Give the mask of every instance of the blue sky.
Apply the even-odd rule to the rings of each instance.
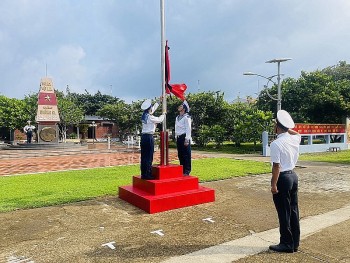
[[[160,47],[160,0],[0,0],[0,93],[9,97],[23,98],[27,94],[39,91],[40,77],[45,77],[47,64],[47,76],[53,78],[55,89],[65,91],[67,84],[72,92],[83,93],[85,89],[93,94],[99,90],[103,93],[116,96],[128,102],[159,96],[161,92]],[[350,0],[268,0],[264,1],[252,0],[165,0],[166,26],[166,37],[169,41],[172,79],[170,83],[187,83],[188,92],[194,93],[198,91],[223,91],[228,101],[249,95],[255,96],[263,87],[265,80],[257,77],[242,76],[244,71],[251,71],[266,76],[271,76],[277,74],[277,65],[264,63],[268,60],[282,57],[293,58],[281,65],[281,72],[286,77],[299,78],[301,71],[312,71],[337,64],[341,59],[350,62]]]

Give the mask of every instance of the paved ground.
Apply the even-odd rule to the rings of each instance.
[[[0,262],[73,262],[160,262],[173,259],[192,252],[202,253],[203,249],[222,244],[237,250],[240,246],[245,249],[250,248],[249,244],[240,243],[244,238],[265,233],[278,227],[277,218],[269,190],[270,174],[210,182],[204,185],[216,189],[216,202],[150,215],[113,196],[82,202],[38,209],[22,210],[0,214]],[[302,222],[335,210],[331,217],[323,219],[329,223],[326,228],[316,223],[320,228],[318,232],[305,235],[305,229],[299,253],[283,254],[268,252],[267,247],[261,246],[258,254],[245,257],[234,262],[350,262],[350,219],[345,219],[334,224],[332,222],[345,212],[338,212],[350,205],[350,166],[300,162],[297,170],[300,180],[300,213]],[[213,257],[218,262],[228,262],[224,255],[211,253],[203,262],[212,262]],[[267,160],[269,159],[257,156],[228,156],[227,157]],[[94,152],[96,156],[107,157],[108,153]],[[16,162],[30,157],[12,158],[16,167]],[[151,232],[162,229],[163,236]],[[4,167],[2,159],[0,168]],[[275,240],[265,241],[269,244]],[[252,242],[251,247],[255,247]]]
[[[138,148],[128,148],[114,145],[109,151],[106,144],[96,144],[87,146],[68,148],[70,149],[50,149],[49,151],[41,150],[0,150],[0,157],[1,161],[0,170],[0,176],[5,176],[52,171],[58,171],[78,169],[82,169],[113,166],[129,164],[138,164],[140,161],[140,156]],[[170,161],[175,160],[176,158],[176,152],[172,150],[169,154]],[[159,153],[155,151],[154,162],[159,164]],[[194,154],[193,158],[200,158],[201,156],[197,154]]]

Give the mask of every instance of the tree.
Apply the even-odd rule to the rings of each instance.
[[[215,142],[217,147],[218,147],[223,144],[224,140],[225,142],[225,137],[226,133],[225,128],[220,125],[216,124],[210,128],[210,134],[212,138],[213,138]]]
[[[103,94],[99,91],[93,95],[86,91],[84,94],[72,93],[71,93],[68,88],[67,92],[67,96],[68,96],[79,105],[83,108],[85,116],[86,115],[97,115],[97,112],[101,109],[106,105],[117,103],[121,100],[119,99],[109,95],[105,95]]]
[[[35,94],[27,95],[25,96],[24,100],[25,106],[25,111],[28,115],[29,116],[28,120],[35,121],[37,113],[38,103],[38,93],[33,93]]]
[[[296,122],[313,123],[342,123],[344,118],[350,115],[350,79],[346,79],[350,76],[349,69],[349,65],[341,63],[339,67],[333,67],[315,71],[310,73],[302,72],[300,77],[297,79],[288,78],[282,82],[282,108],[290,112]],[[260,110],[276,112],[275,107],[276,102],[268,97],[266,90],[263,90],[259,96],[257,105]],[[269,89],[270,94],[276,94],[276,85]]]
[[[262,133],[267,130],[270,134],[272,132],[273,120],[273,113],[270,111],[266,112],[259,110],[254,106],[250,108],[249,113],[247,116],[246,124],[250,127],[249,130],[249,134],[247,134],[248,139],[249,141],[254,143],[255,147],[257,142],[261,142],[262,138]]]
[[[203,92],[195,94],[188,94],[188,101],[190,104],[191,109],[190,112],[193,122],[193,129],[196,130],[204,124],[210,126],[221,123],[224,115],[223,112],[225,102],[224,99],[224,93],[219,91],[215,92],[208,91],[210,92]]]
[[[270,131],[273,115],[272,111],[263,111],[258,109],[256,105],[252,100],[245,102],[238,100],[230,104],[228,102],[225,106],[225,121],[223,122],[223,126],[226,131],[226,136],[234,142],[236,146],[240,146],[241,142],[254,142],[254,146],[259,141],[261,141],[262,131]]]
[[[238,102],[230,104],[226,104],[224,127],[225,127],[228,137],[234,142],[236,146],[240,146],[241,143],[248,141],[248,135],[249,125],[247,125],[246,121],[248,114],[249,104],[238,101]]]
[[[78,125],[84,118],[84,114],[83,110],[73,99],[69,94],[66,96],[61,92],[56,92],[58,103],[58,109],[60,118],[59,129],[63,140],[65,143],[67,136],[67,126],[72,125]]]
[[[214,126],[215,124],[219,124],[223,121],[224,113],[224,95],[221,91],[214,92],[208,91],[210,92],[203,92],[195,94],[188,94],[186,98],[189,104],[190,108],[190,115],[192,119],[192,136],[195,142],[202,140],[197,136],[203,136],[203,130],[201,131],[202,126],[206,125],[210,127]],[[174,129],[175,119],[178,114],[177,106],[181,105],[182,101],[175,97],[168,98],[167,103],[167,129]]]
[[[350,80],[350,64],[347,64],[346,61],[339,61],[338,64],[333,66],[327,67],[321,70],[321,72],[327,75],[332,77],[334,81],[345,80]]]
[[[195,139],[195,143],[200,146],[202,147],[207,145],[210,141],[211,131],[210,132],[210,127],[206,125],[202,125],[198,130],[197,135]]]
[[[123,133],[121,134],[126,134],[129,130],[133,128],[129,126],[130,122],[129,123],[131,109],[130,105],[126,104],[124,101],[120,100],[117,103],[104,105],[101,109],[97,111],[97,115],[98,115],[111,121],[115,122],[118,126],[119,130]]]
[[[30,118],[28,111],[27,111],[25,102],[22,100],[17,99],[13,98],[8,98],[2,95],[0,95],[0,126],[6,127],[10,129],[10,132],[16,129],[22,130],[25,124]],[[11,137],[10,140],[13,140],[13,137]]]

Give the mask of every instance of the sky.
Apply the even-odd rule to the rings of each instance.
[[[160,0],[0,0],[0,94],[13,98],[22,99],[26,95],[38,92],[41,78],[46,76],[52,78],[56,90],[65,91],[68,85],[70,92],[94,94],[98,91],[130,102],[160,96],[162,91],[161,79]],[[184,83],[188,86],[187,93],[194,93],[206,91],[223,91],[227,101],[232,101],[239,97],[256,96],[263,88],[267,81],[261,77],[251,76],[244,76],[243,72],[249,71],[268,77],[277,74],[277,65],[264,62],[277,58],[293,58],[281,64],[281,74],[285,77],[298,78],[302,71],[310,72],[330,66],[336,65],[340,60],[350,62],[350,0],[344,0],[176,0],[165,0],[165,37],[170,43],[171,83]]]

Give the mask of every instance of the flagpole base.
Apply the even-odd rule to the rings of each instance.
[[[169,151],[168,132],[161,131],[160,134],[160,164],[163,165],[169,165]]]

